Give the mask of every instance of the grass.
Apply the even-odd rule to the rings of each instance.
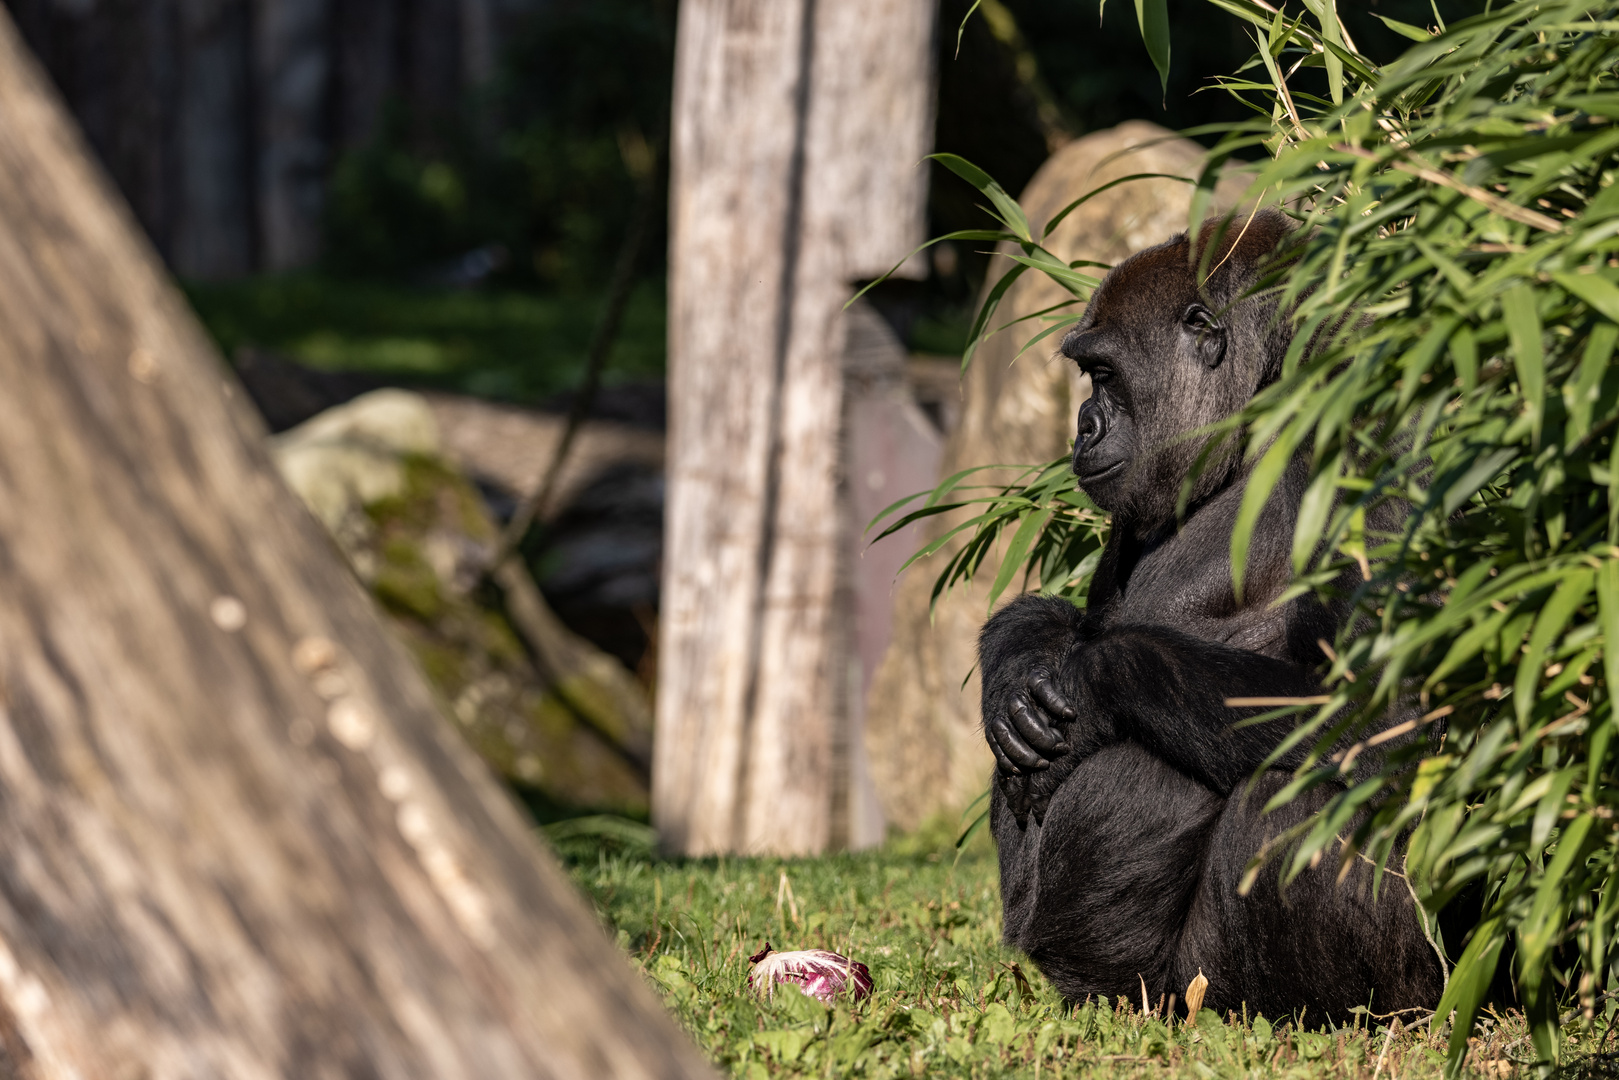
[[[553,840],[609,931],[724,1073],[737,1077],[1082,1077],[1105,1076],[1436,1080],[1443,1074],[1444,1040],[1421,1025],[1391,1035],[1384,1022],[1372,1018],[1338,1030],[1303,1030],[1286,1019],[1214,1015],[1205,1009],[1192,1027],[1142,1014],[1139,1001],[1099,999],[1070,1008],[1026,960],[1000,945],[999,895],[993,850],[982,833],[957,861],[944,828],[893,841],[879,851],[799,860],[757,859],[657,860],[629,822],[610,829],[577,824],[552,828]],[[776,949],[829,948],[868,964],[876,986],[869,1000],[828,1008],[790,989],[762,1002],[745,992],[749,956],[769,941]],[[1469,1073],[1499,1078],[1519,1070],[1531,1057],[1521,1017],[1489,1018],[1470,1058]]]
[[[405,285],[301,273],[253,278],[227,283],[189,283],[185,290],[196,311],[227,357],[244,345],[271,348],[320,370],[364,372],[395,382],[437,387],[493,398],[528,403],[576,385],[582,375],[589,344],[604,301],[598,294],[567,295],[491,290],[426,290]],[[661,377],[665,364],[665,300],[662,282],[644,282],[633,294],[609,366],[609,378]]]

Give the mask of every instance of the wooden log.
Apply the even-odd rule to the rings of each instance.
[[[848,722],[848,627],[836,601],[840,539],[838,503],[844,305],[853,279],[876,276],[906,254],[920,236],[925,173],[917,167],[931,137],[931,0],[688,0],[679,9],[672,150],[670,324],[670,452],[653,803],[655,819],[666,847],[690,854],[733,850],[814,853],[833,843],[833,799],[850,788],[833,774],[839,726]]]
[[[0,1072],[19,1077],[665,1077],[713,1074],[601,932],[515,806],[441,717],[426,686],[315,522],[276,477],[262,444],[264,431],[54,99],[7,17],[0,15],[0,747]]]

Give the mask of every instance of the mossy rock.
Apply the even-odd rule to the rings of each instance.
[[[489,764],[511,781],[555,803],[644,817],[649,804],[645,746],[616,741],[644,722],[645,702],[636,703],[624,717],[625,688],[634,681],[616,660],[563,629],[547,612],[546,635],[558,641],[539,643],[552,677],[545,678],[508,612],[502,591],[486,582],[484,571],[499,534],[474,486],[414,438],[410,445],[390,449],[360,420],[351,426],[365,437],[353,445],[343,442],[347,429],[333,410],[308,423],[322,434],[318,447],[301,440],[298,428],[279,438],[278,460],[295,455],[300,472],[293,486],[318,490],[325,500],[317,512],[421,665],[456,725]],[[330,449],[335,468],[348,469],[363,454],[368,471],[365,485],[347,483],[351,501],[344,506],[331,494],[346,481],[319,476],[319,453]],[[400,413],[401,392],[392,391],[386,404]],[[543,605],[535,591],[528,601]]]

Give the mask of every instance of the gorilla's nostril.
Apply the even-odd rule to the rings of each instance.
[[[1086,402],[1079,411],[1075,448],[1076,454],[1092,446],[1101,439],[1105,432],[1105,424],[1102,411],[1095,406],[1094,399]]]

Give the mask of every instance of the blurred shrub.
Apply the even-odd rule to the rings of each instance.
[[[674,38],[673,4],[667,0],[554,0],[513,25],[493,81],[466,99],[460,115],[444,122],[411,115],[403,104],[394,103],[372,141],[342,156],[335,165],[328,197],[327,268],[344,274],[403,277],[436,284],[464,284],[486,276],[567,289],[597,285],[607,278],[642,179],[655,168],[656,148],[667,128]],[[648,241],[647,251],[662,251],[662,230]]]

